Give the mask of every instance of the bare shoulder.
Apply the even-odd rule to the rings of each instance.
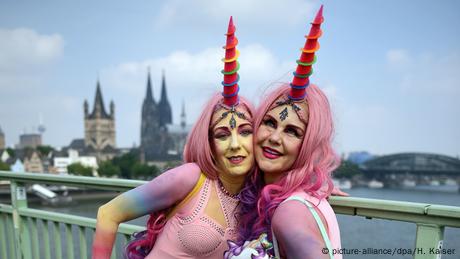
[[[312,213],[306,205],[297,200],[289,200],[279,205],[272,218],[272,229],[278,241],[282,256],[283,254],[288,258],[324,258],[324,254],[321,253],[321,248],[325,245],[321,235],[320,231]]]
[[[166,183],[173,182],[180,183],[180,185],[185,187],[190,186],[194,186],[197,182],[201,174],[201,170],[197,164],[193,163],[187,163],[171,169],[166,171],[156,178],[159,183],[163,183],[168,184]]]
[[[320,235],[319,227],[310,209],[303,203],[297,200],[291,200],[281,203],[274,213],[272,220],[272,227],[275,232],[281,232],[285,230],[299,232],[308,231],[311,233],[315,233]],[[327,223],[325,219],[320,210],[315,209],[321,220],[323,224],[327,229]]]

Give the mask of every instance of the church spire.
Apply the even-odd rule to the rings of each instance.
[[[162,74],[162,81],[161,96],[158,107],[159,107],[160,125],[160,126],[164,126],[168,124],[172,124],[172,115],[170,103],[169,103],[167,95],[165,77],[165,73],[163,69]]]
[[[96,92],[94,102],[93,110],[90,116],[92,118],[98,117],[103,118],[110,118],[105,110],[103,98],[101,90],[99,78],[97,81]]]
[[[166,85],[165,80],[165,73],[163,69],[162,72],[162,83],[161,94],[161,98],[160,102],[168,102],[167,97]]]
[[[182,110],[180,116],[181,120],[180,124],[182,128],[185,128],[186,124],[186,118],[185,107],[185,103],[186,102],[182,101]]]
[[[150,67],[148,67],[148,74],[147,83],[147,87],[146,98],[145,96],[146,101],[153,101],[153,103],[155,103],[154,96],[153,98],[153,93],[152,89],[151,82]]]

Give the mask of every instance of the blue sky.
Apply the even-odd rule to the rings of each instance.
[[[106,108],[110,100],[114,100],[116,107],[117,144],[121,147],[129,147],[139,142],[141,104],[145,94],[147,66],[151,66],[154,95],[157,100],[160,95],[161,69],[165,70],[169,99],[172,104],[174,122],[178,124],[181,105],[185,101],[188,123],[193,123],[207,97],[220,88],[224,35],[229,17],[233,15],[239,40],[240,57],[241,93],[255,102],[277,82],[288,82],[310,23],[320,4],[324,4],[324,31],[312,81],[325,90],[332,104],[336,126],[335,148],[340,152],[367,150],[375,154],[386,154],[399,152],[426,152],[460,156],[460,32],[460,3],[456,1],[308,1],[296,0],[274,1],[215,0],[187,1],[111,1],[0,1],[0,126],[5,133],[7,145],[17,144],[20,132],[33,132],[42,116],[46,129],[43,142],[56,146],[68,145],[72,139],[83,137],[83,102],[86,98],[92,108],[97,78],[100,80]]]

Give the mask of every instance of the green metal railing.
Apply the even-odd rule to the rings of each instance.
[[[6,180],[10,181],[11,199],[11,205],[0,204],[0,258],[62,258],[75,258],[77,254],[83,259],[88,257],[96,224],[96,219],[28,208],[25,192],[25,184],[32,183],[72,186],[96,189],[126,191],[146,182],[143,181],[98,178],[29,173],[16,173],[0,171],[0,180]],[[431,248],[437,249],[442,247],[445,227],[460,228],[460,207],[372,199],[345,197],[331,197],[330,202],[336,213],[340,214],[415,223],[417,229],[413,257],[417,259],[435,259],[438,255],[430,253],[419,253],[416,249],[427,251]],[[118,230],[120,243],[126,243],[132,233],[145,229],[136,225],[121,224]],[[118,258],[120,249],[113,249],[112,258]],[[61,233],[65,233],[64,238]]]

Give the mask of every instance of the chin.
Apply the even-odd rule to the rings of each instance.
[[[271,174],[276,174],[280,173],[281,170],[277,167],[279,166],[273,164],[273,162],[269,161],[268,161],[263,160],[258,163],[259,167],[264,173]]]
[[[244,175],[248,174],[251,168],[252,167],[246,166],[238,166],[240,167],[236,167],[229,170],[230,175],[237,176]]]

